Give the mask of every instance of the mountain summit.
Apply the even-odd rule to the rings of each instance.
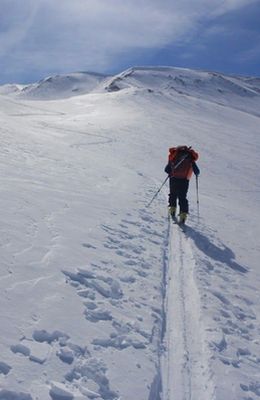
[[[236,108],[247,111],[247,104],[252,112],[259,116],[258,100],[260,95],[260,79],[252,77],[232,76],[215,72],[194,70],[182,68],[166,67],[134,67],[114,76],[110,76],[89,72],[81,72],[62,75],[57,75],[48,77],[38,82],[27,85],[5,85],[0,88],[0,94],[10,94],[23,99],[46,100],[51,100],[60,99],[106,91],[110,93],[124,90],[137,91],[147,90],[149,93],[162,94],[168,96],[173,96],[180,95],[201,98],[216,102],[227,106],[231,104]]]

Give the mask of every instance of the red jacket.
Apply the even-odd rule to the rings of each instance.
[[[192,169],[192,162],[195,162],[199,157],[197,152],[192,149],[185,146],[180,146],[176,147],[169,148],[168,164],[164,170],[172,177],[183,179],[190,179],[192,175],[193,170]]]

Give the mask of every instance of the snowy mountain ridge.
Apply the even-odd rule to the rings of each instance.
[[[141,90],[145,89],[151,92],[153,91],[161,93],[165,95],[175,96],[176,92],[181,95],[192,96],[196,98],[201,98],[216,102],[225,106],[231,105],[242,110],[247,111],[246,103],[241,109],[241,98],[248,103],[250,111],[259,116],[259,112],[258,101],[256,106],[255,98],[259,99],[260,87],[260,80],[242,77],[228,76],[220,73],[168,67],[152,67],[148,68],[142,67],[135,67],[123,72],[117,76],[112,78],[105,88],[109,92],[117,91],[129,88],[135,88]]]
[[[129,82],[129,85],[136,85],[147,86],[151,85],[154,88],[158,88],[158,86],[165,90],[170,89],[179,89],[182,94],[181,88],[184,89],[185,87],[205,90],[209,86],[221,93],[233,92],[235,94],[253,96],[259,92],[260,86],[259,80],[237,76],[230,76],[220,73],[207,71],[193,70],[185,68],[163,67],[135,67],[127,70],[112,79],[112,83],[123,81]],[[151,80],[152,77],[154,80],[154,86]]]
[[[100,82],[106,79],[107,75],[91,72],[78,72],[70,74],[50,76],[43,79],[38,82],[31,84],[21,86],[17,85],[3,85],[0,89],[0,94],[14,94],[25,99],[37,99],[41,100],[48,99],[48,100],[53,99],[65,98],[77,95],[85,94],[90,92],[98,86]]]
[[[205,95],[206,88],[211,88],[212,95],[221,94],[231,94],[249,97],[253,97],[258,95],[260,91],[260,83],[258,78],[245,77],[239,76],[231,76],[220,73],[207,71],[193,70],[185,68],[163,67],[133,67],[114,76],[109,77],[108,75],[90,72],[79,72],[70,74],[50,76],[38,82],[27,85],[2,85],[0,93],[4,94],[9,91],[20,95],[24,98],[46,99],[67,97],[76,95],[80,95],[95,91],[99,91],[101,86],[109,91],[117,91],[128,87],[145,88],[153,90],[175,90],[181,94],[189,94],[192,92]]]
[[[260,83],[258,78],[235,76],[230,76],[216,72],[193,70],[185,68],[163,67],[133,67],[114,76],[109,76],[91,72],[81,72],[63,75],[50,76],[38,82],[27,85],[6,85],[0,86],[0,94],[9,94],[26,100],[55,100],[93,93],[100,93],[104,91],[113,92],[123,90],[146,90],[151,93],[153,92],[164,95],[173,96],[177,93],[184,96],[192,96],[196,98],[201,98],[216,102],[225,106],[231,105],[246,112],[254,113],[259,117],[259,108],[255,98],[259,98],[260,90]],[[244,104],[242,105],[241,98],[243,98]]]
[[[258,400],[260,396],[260,334],[259,267],[260,185],[258,166],[260,162],[259,97],[259,78],[229,77],[222,74],[169,67],[135,67],[115,76],[107,77],[85,74],[51,77],[25,88],[18,85],[0,87],[1,148],[0,247],[1,251],[0,288],[2,295],[0,306],[0,400],[133,400]],[[169,220],[167,213],[168,185],[164,186],[150,207],[146,207],[165,178],[164,168],[167,161],[168,148],[180,144],[191,145],[199,154],[199,204],[194,177],[190,182],[189,194],[190,211],[185,232]]]

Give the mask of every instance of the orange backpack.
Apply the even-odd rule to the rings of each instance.
[[[192,174],[192,162],[196,160],[198,157],[197,153],[186,146],[177,146],[179,147],[174,147],[169,149],[169,161],[171,168],[171,172],[170,176],[173,177],[181,179],[190,179]]]

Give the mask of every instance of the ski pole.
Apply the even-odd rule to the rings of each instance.
[[[147,207],[149,207],[152,203],[161,190],[164,185],[169,178],[169,174],[164,181],[161,186],[155,194],[151,200],[148,204]],[[177,169],[188,156],[188,154],[186,154],[177,164],[173,166],[173,170]],[[189,150],[192,148],[190,147],[187,149]]]
[[[197,203],[198,217],[199,215],[199,190],[198,179],[198,175],[196,175],[196,189]]]
[[[147,207],[149,207],[152,203],[161,190],[163,186],[164,186],[167,181],[169,177],[169,175],[168,175],[158,190],[154,195],[153,197],[148,204]]]

